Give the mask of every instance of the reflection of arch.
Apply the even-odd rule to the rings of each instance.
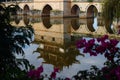
[[[42,17],[50,17],[50,12],[52,9],[52,7],[51,6],[47,4],[43,9],[42,12]]]
[[[79,19],[72,19],[71,22],[72,27],[75,31],[76,30],[80,27],[80,24]]]
[[[74,5],[71,10],[71,12],[72,16],[79,17],[80,9],[77,5]]]
[[[25,25],[28,25],[30,21],[28,17],[24,15],[24,16],[23,20]]]
[[[13,4],[12,4],[8,6],[7,9],[12,15],[16,15],[17,13],[18,6]]]
[[[0,5],[0,15],[3,15],[5,12],[5,8],[4,7]]]
[[[105,21],[105,27],[108,32],[112,34],[113,32],[112,27],[111,29],[112,21]]]
[[[30,10],[28,5],[27,4],[25,5],[23,11],[24,9],[24,14],[28,14],[28,13]]]
[[[18,24],[19,24],[19,23],[21,19],[20,17],[16,16],[15,17],[15,23]]]
[[[92,32],[96,31],[95,30],[93,26],[94,20],[94,18],[89,18],[91,19],[87,19],[87,25],[88,29]]]
[[[0,3],[0,7],[1,5],[4,9],[6,7],[4,3]]]
[[[88,7],[87,12],[87,18],[93,17],[97,17],[98,13],[98,12],[97,8],[93,5],[92,5]]]
[[[52,25],[50,21],[50,17],[42,17],[42,21],[44,25],[47,29],[51,27]]]
[[[15,5],[15,7],[17,11],[21,10],[21,8],[17,5]]]

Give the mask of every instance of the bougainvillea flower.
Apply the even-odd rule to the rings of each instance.
[[[115,47],[118,43],[119,41],[115,39],[111,39],[110,42],[113,47]]]
[[[56,77],[56,72],[52,72],[50,76],[51,78],[55,79]]]
[[[77,41],[76,46],[77,44],[77,48],[83,48],[85,46],[86,42],[86,40],[84,39],[80,39],[82,40]]]
[[[41,66],[37,68],[37,71],[40,73],[44,72],[43,71],[43,66]]]
[[[59,72],[59,68],[54,68],[54,72]]]

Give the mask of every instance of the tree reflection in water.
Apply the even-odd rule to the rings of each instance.
[[[16,27],[11,25],[9,21],[9,18],[10,20],[8,13],[9,15],[10,9],[5,7],[0,6],[0,79],[3,80],[23,80],[23,76],[25,80],[25,75],[24,75],[27,70],[28,70],[30,66],[29,62],[25,59],[24,58],[20,59],[16,58],[15,54],[19,54],[24,55],[23,47],[27,46],[25,45],[30,45],[30,44],[32,40],[33,34],[34,32],[31,26],[29,25],[25,27],[21,27],[17,28]],[[24,66],[25,68],[26,69],[21,70],[20,66]]]

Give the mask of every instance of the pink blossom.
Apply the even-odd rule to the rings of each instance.
[[[84,39],[80,39],[82,40],[77,41],[76,46],[77,44],[77,48],[83,48],[85,46],[86,40]]]
[[[50,76],[51,76],[51,78],[55,79],[56,77],[56,72],[52,72]]]
[[[34,70],[30,70],[28,73],[28,77],[36,79],[39,79],[40,77],[40,75],[43,71],[43,67],[42,66],[38,67],[38,68]]]
[[[43,71],[43,66],[41,66],[37,68],[37,71],[40,73],[44,72]]]
[[[90,56],[97,56],[97,53],[92,51],[88,52],[90,53]]]
[[[101,41],[104,41],[108,39],[108,35],[103,35],[105,36],[101,37]]]
[[[34,70],[30,70],[27,75],[29,76],[27,77],[34,77],[34,75],[36,71]]]
[[[97,46],[95,49],[96,52],[99,53],[103,54],[105,52],[106,48],[104,46],[100,45],[101,46]]]
[[[110,42],[113,47],[115,47],[118,43],[119,41],[115,39],[111,39]]]
[[[110,53],[112,54],[116,54],[114,53],[118,52],[119,48],[115,47],[114,47],[110,49]]]
[[[70,80],[70,78],[65,78],[65,80]]]
[[[54,72],[59,72],[59,68],[54,68]]]

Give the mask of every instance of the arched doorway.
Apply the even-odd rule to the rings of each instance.
[[[71,9],[71,15],[75,17],[79,17],[80,9],[77,5],[74,5]]]
[[[42,17],[50,17],[50,12],[52,9],[52,7],[51,6],[47,4],[43,9],[42,12]]]
[[[30,10],[28,5],[25,5],[23,11],[24,9],[24,15],[27,15],[28,14]]]
[[[98,12],[97,8],[93,5],[92,5],[88,7],[87,12],[87,18],[92,18],[97,17],[98,13]]]

